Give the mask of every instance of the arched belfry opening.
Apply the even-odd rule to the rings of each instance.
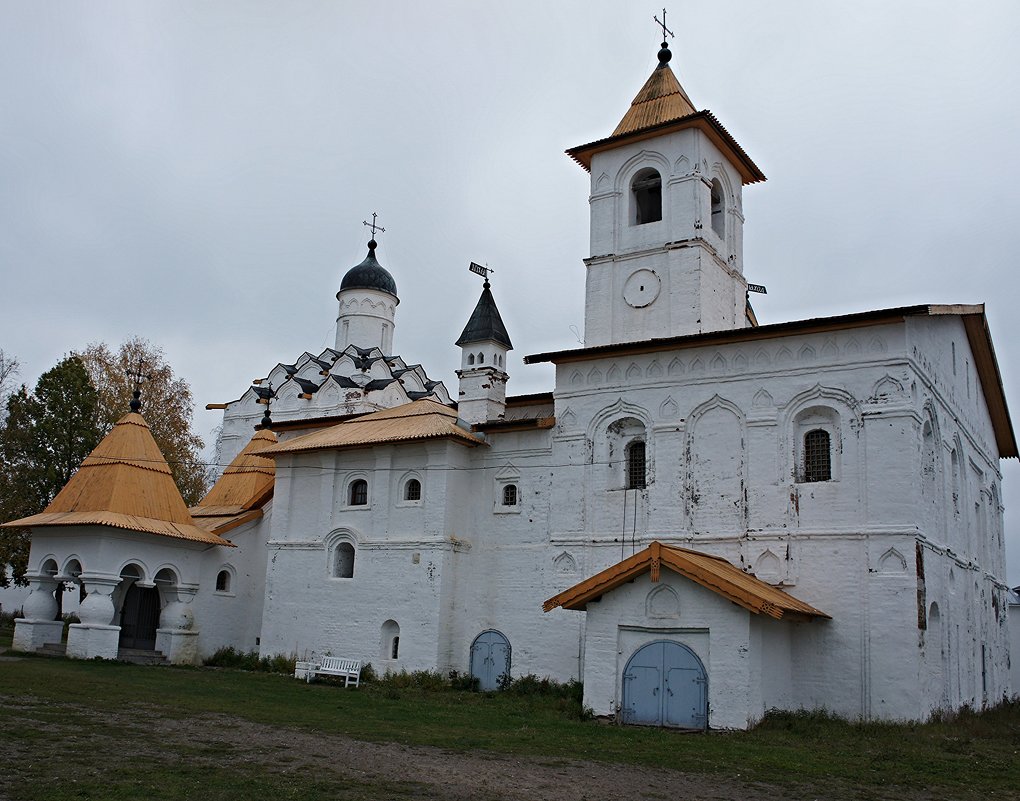
[[[725,194],[721,183],[718,178],[713,178],[711,185],[711,223],[713,231],[722,239],[725,239]]]
[[[632,211],[631,220],[632,224],[639,225],[660,221],[662,217],[662,183],[660,173],[653,168],[644,168],[637,172],[631,182]]]

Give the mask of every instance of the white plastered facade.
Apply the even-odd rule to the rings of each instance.
[[[199,549],[103,531],[95,554],[85,553],[74,534],[35,533],[32,570],[44,576],[51,553],[59,572],[68,553],[79,553],[83,569],[121,577],[125,551],[149,573],[171,563],[181,584],[195,589],[188,602],[197,656],[225,645],[308,658],[330,654],[369,661],[379,670],[471,671],[472,647],[480,633],[495,630],[509,641],[509,673],[584,680],[585,702],[599,715],[616,715],[622,701],[622,666],[644,642],[679,642],[699,656],[708,673],[708,726],[744,728],[770,709],[824,708],[852,718],[922,719],[934,710],[994,704],[1010,691],[998,441],[963,321],[957,314],[888,316],[730,339],[696,335],[749,328],[743,271],[741,173],[701,129],[685,128],[599,152],[591,162],[591,252],[587,265],[585,346],[607,348],[557,355],[554,392],[504,403],[502,392],[485,394],[481,446],[440,439],[280,455],[273,502],[264,517],[230,533],[238,548]],[[443,386],[386,352],[390,342],[350,342],[351,324],[332,351],[273,368],[274,419],[292,421],[366,412],[409,402],[408,386],[450,404]],[[830,615],[832,620],[784,621],[759,616],[668,570],[655,587],[647,575],[606,594],[584,612],[542,609],[542,601],[633,554],[654,540],[714,554]],[[221,448],[228,457],[242,448],[262,412],[251,389],[226,408]],[[633,178],[652,168],[661,180],[661,220],[640,224],[633,218]],[[805,480],[805,435],[825,431],[831,468],[825,480]],[[645,486],[628,488],[626,453],[635,440],[645,444]],[[308,398],[297,380],[328,380],[357,377],[358,389],[325,383]],[[662,586],[676,595],[666,614],[648,599]],[[464,362],[461,391],[473,400],[477,370]],[[229,566],[232,592],[216,592],[216,575]],[[366,501],[352,504],[355,481],[368,484]],[[360,387],[400,377],[371,395]],[[658,346],[648,340],[688,337]]]

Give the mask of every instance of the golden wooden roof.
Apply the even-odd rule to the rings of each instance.
[[[666,546],[654,540],[646,549],[612,566],[547,600],[542,607],[547,612],[557,607],[574,610],[584,610],[589,601],[597,601],[606,593],[648,571],[653,582],[659,582],[661,566],[665,566],[755,614],[764,614],[777,619],[786,618],[803,619],[817,617],[829,619],[830,616],[741,570],[724,559],[688,549]]]
[[[216,534],[221,535],[250,521],[263,517],[262,507],[272,498],[275,482],[275,461],[261,454],[263,450],[277,442],[277,436],[270,430],[260,429],[234,459],[200,503],[189,510],[197,526]]]
[[[140,414],[132,412],[120,419],[111,431],[84,461],[78,470],[42,513],[6,523],[5,527],[37,527],[83,525],[101,525],[211,544],[230,545],[227,541],[197,526],[184,503],[164,457],[152,437],[149,427]]]
[[[440,438],[448,438],[468,446],[481,445],[484,441],[458,425],[456,411],[440,403],[427,399],[420,399],[407,404],[368,414],[267,448],[261,453],[272,456],[328,449],[362,447],[377,444]]]
[[[266,448],[277,443],[277,437],[272,431],[263,429],[258,431],[234,459],[200,503],[190,511],[194,517],[203,507],[237,507],[243,511],[263,505],[272,495],[275,478],[275,463],[273,459],[261,454]]]
[[[611,135],[614,137],[682,118],[695,113],[696,109],[668,64],[660,64],[652,73],[636,96],[627,112]]]

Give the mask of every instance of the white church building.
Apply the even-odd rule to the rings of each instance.
[[[279,364],[224,410],[220,455],[232,463],[198,508],[186,509],[139,412],[127,414],[44,513],[15,523],[32,528],[31,595],[16,626],[15,647],[32,651],[61,639],[54,592],[62,582],[78,584],[87,594],[65,644],[68,656],[116,658],[124,649],[159,650],[172,662],[192,662],[224,645],[271,654],[359,657],[377,670],[470,671],[485,690],[522,673],[584,681],[585,702],[598,714],[650,725],[745,728],[769,709],[824,708],[855,719],[925,719],[933,710],[994,705],[1010,690],[1000,459],[1019,455],[982,305],[923,305],[760,325],[750,307],[743,269],[742,192],[766,177],[713,114],[697,110],[675,78],[665,43],[656,68],[610,136],[567,151],[591,176],[591,246],[587,264],[584,346],[527,356],[524,362],[556,365],[552,392],[507,397],[506,357],[512,346],[488,281],[464,330],[447,332],[463,355],[454,386],[392,352],[398,285],[377,257],[378,245],[341,280],[335,347]]]

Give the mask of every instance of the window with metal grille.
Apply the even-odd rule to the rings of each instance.
[[[514,484],[506,484],[503,489],[503,493],[502,506],[516,506],[518,502],[518,487]]]
[[[421,484],[419,480],[415,479],[409,479],[405,486],[405,501],[417,501],[421,500]]]
[[[831,481],[831,448],[829,432],[821,429],[816,429],[806,433],[804,439],[804,462],[803,481],[808,482]]]
[[[632,441],[627,447],[626,460],[626,485],[628,489],[640,489],[646,487],[646,446],[644,441]]]
[[[359,479],[351,483],[349,492],[350,496],[349,499],[350,505],[367,505],[367,492],[368,488],[367,481]]]
[[[216,592],[230,592],[230,573],[226,570],[221,570],[218,574],[216,580]]]

